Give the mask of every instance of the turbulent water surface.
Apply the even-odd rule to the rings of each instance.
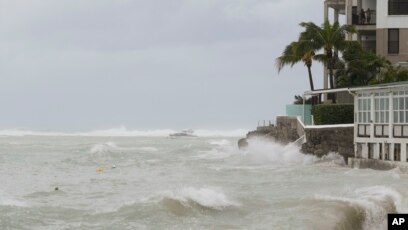
[[[165,137],[103,137],[24,136],[20,137],[0,137],[0,229],[295,229],[386,229],[386,214],[392,212],[407,212],[408,176],[397,169],[385,171],[351,169],[344,166],[342,159],[333,154],[322,159],[300,154],[294,146],[284,146],[259,140],[251,140],[249,149],[239,151],[236,147],[236,138],[219,138],[215,137],[170,139]]]

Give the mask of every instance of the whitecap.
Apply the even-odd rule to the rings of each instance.
[[[215,145],[222,146],[231,145],[230,141],[226,140],[227,139],[224,139],[220,140],[210,140],[208,143],[211,145]]]
[[[258,137],[254,138],[250,138],[248,141],[248,146],[244,150],[240,150],[240,153],[244,155],[251,161],[255,163],[261,163],[261,164],[274,162],[275,163],[291,163],[304,164],[306,165],[315,163],[319,158],[312,155],[308,155],[301,153],[298,146],[292,144],[286,145],[282,145],[278,143],[274,142],[269,139]]]
[[[148,152],[156,152],[159,150],[157,148],[153,147],[140,147],[135,149]]]
[[[160,194],[160,202],[169,200],[176,201],[178,206],[180,204],[186,207],[193,207],[196,205],[206,208],[217,210],[223,210],[227,208],[241,205],[239,203],[232,200],[219,189],[215,188],[203,188],[185,187],[180,190],[176,191],[167,191]]]
[[[27,207],[27,204],[24,202],[16,199],[8,195],[1,191],[0,192],[0,206],[8,206],[23,207]]]
[[[90,153],[93,154],[108,153],[111,149],[111,147],[105,144],[96,144],[92,146],[90,150]]]
[[[316,195],[315,199],[320,201],[345,203],[349,206],[332,206],[339,209],[333,211],[338,214],[337,217],[341,216],[340,213],[345,217],[339,225],[347,226],[358,221],[360,221],[359,225],[361,225],[363,229],[376,229],[386,227],[386,219],[388,213],[403,213],[407,212],[408,208],[407,204],[403,197],[403,195],[393,188],[384,186],[371,186],[373,187],[360,188],[342,195],[341,196],[325,195]],[[356,213],[361,217],[355,217]]]

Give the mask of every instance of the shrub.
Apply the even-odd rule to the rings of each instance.
[[[352,104],[319,104],[321,105],[317,105],[313,106],[312,113],[314,117],[314,121],[316,125],[342,124],[350,124],[354,123],[354,105]]]

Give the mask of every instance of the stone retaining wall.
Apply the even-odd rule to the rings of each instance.
[[[238,145],[240,148],[248,145],[247,139],[252,137],[261,136],[283,144],[294,142],[304,135],[306,136],[306,143],[302,144],[301,151],[306,154],[312,154],[320,157],[329,153],[330,152],[336,152],[345,158],[346,162],[349,157],[354,157],[354,127],[335,127],[303,128],[302,124],[300,124],[296,117],[280,116],[276,120],[276,126],[272,125],[271,126],[259,127],[254,131],[248,133],[246,138],[244,138],[238,141]]]
[[[327,128],[306,128],[305,131],[307,141],[302,146],[302,153],[312,154],[320,157],[330,152],[336,152],[345,158],[346,162],[348,157],[354,157],[354,127],[329,127]]]

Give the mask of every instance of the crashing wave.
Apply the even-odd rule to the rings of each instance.
[[[241,151],[249,160],[255,163],[266,163],[270,162],[289,163],[306,164],[304,165],[312,164],[319,160],[317,156],[303,154],[299,151],[299,147],[295,145],[282,145],[278,143],[270,141],[269,139],[261,138],[250,138],[248,141],[249,144],[248,147]]]
[[[328,220],[326,221],[335,222],[337,228],[346,229],[384,229],[387,225],[387,213],[406,213],[408,206],[401,193],[392,188],[383,186],[374,186],[372,187],[357,189],[350,194],[347,194],[343,196],[338,196],[316,195],[315,198],[318,202],[323,202],[319,205],[330,208],[325,210],[325,215],[330,216],[330,212],[334,212],[332,214],[338,221]]]
[[[91,154],[106,153],[115,151],[120,150],[124,150],[127,148],[124,148],[117,146],[117,144],[113,142],[107,142],[105,143],[100,143],[96,144],[91,147],[90,152]]]
[[[157,152],[158,150],[157,148],[153,147],[126,147],[118,146],[116,143],[112,142],[107,142],[105,143],[100,143],[96,144],[91,147],[90,152],[92,154],[105,153],[119,151],[124,151],[137,150],[147,152]]]
[[[217,189],[207,188],[200,188],[186,187],[176,192],[168,191],[161,194],[158,202],[167,208],[171,211],[176,213],[180,213],[187,209],[193,209],[200,210],[207,209],[217,211],[221,211],[228,208],[239,206],[239,203],[233,201],[224,194],[224,193]]]
[[[227,139],[223,139],[221,140],[211,140],[208,142],[210,145],[223,146],[231,145],[230,141],[226,140]]]

